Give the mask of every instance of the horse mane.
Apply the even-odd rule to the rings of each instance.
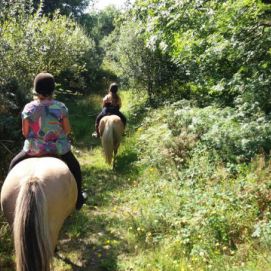
[[[42,184],[38,178],[31,178],[22,184],[16,203],[14,222],[13,227],[14,239],[15,253],[17,265],[16,268],[17,271],[49,271],[51,263],[50,259],[52,258],[53,254],[50,235],[49,232],[47,212],[47,201]]]

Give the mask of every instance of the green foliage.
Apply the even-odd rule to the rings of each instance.
[[[12,242],[12,236],[11,231],[6,221],[5,223],[2,214],[0,214],[0,253],[1,257],[0,260],[0,264],[1,270],[13,270],[14,268],[13,264],[11,264],[12,262],[12,251],[13,247]]]
[[[178,75],[175,65],[169,59],[167,55],[163,55],[160,49],[153,51],[145,46],[144,33],[140,33],[137,23],[131,22],[124,22],[105,40],[104,44],[107,54],[105,60],[106,63],[110,63],[113,69],[121,79],[125,83],[137,90],[145,89],[147,91],[150,101],[153,102],[156,98],[155,96],[160,97],[169,96],[167,92],[174,92],[174,85],[169,83],[177,79]],[[162,91],[167,87],[167,91]]]
[[[258,265],[262,261],[254,256],[269,252],[270,210],[269,188],[270,184],[270,164],[261,153],[266,145],[267,154],[271,148],[270,141],[270,124],[269,118],[259,111],[255,114],[246,115],[231,108],[220,108],[214,107],[198,108],[188,101],[181,101],[175,104],[150,112],[137,132],[138,143],[136,145],[139,160],[136,165],[142,169],[135,185],[120,196],[125,203],[125,207],[130,211],[126,222],[129,226],[129,235],[131,246],[137,247],[133,253],[137,254],[138,259],[133,258],[127,266],[139,270],[152,270],[156,267],[168,270],[206,270],[240,270],[237,266],[254,266],[256,270],[264,270],[271,264],[266,261]],[[156,261],[149,260],[149,253]]]
[[[0,21],[3,22],[9,18],[10,17],[20,19],[25,18],[32,14],[34,10],[33,7],[33,1],[31,0],[26,0],[28,1],[22,0],[18,0],[12,1],[6,0],[2,0],[0,4]]]
[[[0,111],[0,155],[2,158],[0,169],[0,178],[3,180],[7,172],[9,163],[18,149],[19,147],[20,149],[21,145],[16,142],[22,142],[22,138],[19,119],[17,116],[13,116],[9,113],[1,113]]]
[[[153,0],[145,1],[137,0],[132,12],[142,31],[146,32],[146,45],[153,50],[161,48],[165,55],[170,54],[172,62],[178,64],[181,77],[185,79],[179,87],[181,90],[184,86],[192,94],[196,94],[198,99],[203,100],[208,103],[214,99],[224,105],[234,105],[241,102],[247,102],[251,103],[258,102],[261,108],[266,112],[270,112],[270,101],[268,91],[270,72],[270,49],[270,22],[268,18],[270,11],[270,6],[255,0],[243,0],[233,1],[229,0],[219,1],[187,1],[183,0],[157,1]]]
[[[197,108],[187,101],[181,101],[175,103],[170,106],[166,106],[162,111],[160,108],[159,115],[155,112],[147,118],[145,118],[144,124],[140,130],[147,130],[140,136],[138,146],[144,158],[143,163],[147,161],[150,165],[163,168],[165,161],[179,167],[183,166],[192,161],[198,161],[200,156],[206,154],[208,158],[215,165],[222,162],[230,168],[240,162],[249,162],[256,155],[260,153],[264,153],[268,154],[271,148],[271,135],[270,116],[267,116],[262,112],[254,108],[254,114],[246,114],[248,111],[235,110],[231,108],[222,108],[213,107]],[[194,172],[202,172],[203,168],[199,168]]]
[[[80,22],[84,27],[89,35],[94,39],[96,43],[100,43],[103,39],[105,37],[109,35],[115,28],[115,22],[121,15],[120,11],[113,7],[114,6],[109,6],[105,8],[105,9],[97,11],[91,11],[87,14],[82,15],[80,18]]]
[[[33,3],[35,8],[37,9],[41,2],[42,4],[42,14],[51,14],[55,12],[57,10],[59,10],[62,15],[71,15],[71,14],[76,17],[80,16],[84,11],[87,7],[89,3],[92,0],[62,0],[58,1],[50,0],[41,0],[43,1],[37,0],[32,0]]]
[[[102,64],[105,53],[103,46],[103,40],[115,29],[115,25],[117,18],[121,17],[120,11],[113,7],[109,6],[103,10],[97,11],[92,11],[87,14],[83,14],[80,18],[79,21],[89,37],[94,40],[95,44],[95,50],[91,52],[91,56],[86,58],[87,62],[86,67],[87,70],[84,74],[84,78],[86,78],[87,84],[91,85],[92,89],[97,90],[103,90],[107,88],[109,82],[116,80],[116,76],[114,71],[109,69]]]
[[[2,25],[2,37],[1,41],[2,45],[1,62],[1,67],[5,66],[5,73],[0,75],[4,78],[16,78],[20,83],[20,88],[26,91],[29,91],[34,75],[43,70],[49,71],[57,77],[63,72],[67,70],[71,70],[76,78],[84,69],[85,62],[84,58],[93,45],[90,40],[85,37],[81,29],[71,20],[56,14],[52,20],[45,17],[32,17],[28,20],[23,21],[9,20]]]

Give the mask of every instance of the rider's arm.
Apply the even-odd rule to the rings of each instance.
[[[66,116],[64,117],[63,118],[62,125],[63,129],[67,135],[71,132],[71,128],[69,120],[67,116]]]
[[[25,138],[27,138],[28,134],[29,134],[29,130],[30,126],[29,121],[28,119],[23,119],[22,122],[22,133]]]
[[[103,99],[102,103],[102,107],[104,107],[108,104],[109,100],[108,99],[108,95],[106,95]]]

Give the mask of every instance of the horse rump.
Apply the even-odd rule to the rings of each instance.
[[[104,153],[106,162],[110,165],[114,160],[118,150],[124,129],[124,126],[119,116],[113,115],[109,115],[111,116],[106,116],[101,119],[99,130],[100,128],[101,139]]]

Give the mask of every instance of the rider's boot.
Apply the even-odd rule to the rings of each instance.
[[[99,127],[97,124],[95,127],[95,131],[92,135],[93,137],[98,138],[100,137],[99,128]]]

